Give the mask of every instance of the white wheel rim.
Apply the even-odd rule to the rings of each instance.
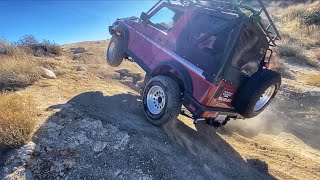
[[[259,99],[254,108],[254,111],[258,111],[265,107],[268,103],[272,97],[272,96],[274,93],[276,89],[276,87],[277,86],[273,85],[271,86],[264,91],[264,92]]]
[[[108,59],[112,59],[113,54],[115,46],[115,43],[112,41],[109,47],[107,55]]]
[[[150,112],[155,115],[157,115],[161,113],[165,106],[165,102],[166,102],[164,90],[160,87],[161,86],[156,85],[152,87],[151,87],[148,92],[147,95],[147,107]]]

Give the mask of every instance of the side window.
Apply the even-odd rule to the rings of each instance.
[[[266,50],[263,45],[259,40],[259,37],[251,30],[245,27],[242,31],[236,46],[234,56],[233,54],[232,62],[232,66],[236,68],[246,75],[249,76],[253,75],[254,73],[258,71],[260,64],[261,61],[264,55]]]
[[[223,64],[224,56],[224,51],[231,31],[233,27],[233,22],[227,20],[221,19],[217,17],[205,14],[199,13],[194,16],[189,23],[187,27],[183,30],[182,34],[178,37],[176,45],[176,52],[181,56],[185,58],[189,61],[195,65],[199,67],[209,74],[216,74],[219,70]]]
[[[150,20],[150,24],[158,29],[166,32],[170,30],[173,26],[175,22],[177,22],[181,15],[181,13],[175,13],[175,12],[171,10],[166,7],[163,7],[155,14],[148,20]]]

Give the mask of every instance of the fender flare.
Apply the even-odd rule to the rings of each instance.
[[[177,62],[170,60],[172,61],[164,61],[157,64],[151,69],[150,74],[151,76],[160,75],[168,72],[157,72],[158,70],[162,68],[166,68],[173,69],[179,76],[182,80],[182,83],[184,90],[192,94],[193,90],[192,80],[190,75],[188,71],[184,66]]]

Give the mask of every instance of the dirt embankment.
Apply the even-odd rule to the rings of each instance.
[[[313,92],[295,93],[285,85],[274,103],[262,114],[254,119],[231,121],[223,128],[216,130],[200,122],[194,126],[189,118],[181,117],[163,127],[156,127],[146,121],[142,110],[140,97],[137,91],[137,84],[133,84],[134,78],[129,76],[120,76],[115,72],[121,69],[126,69],[133,74],[139,74],[143,77],[142,71],[133,63],[127,61],[119,68],[114,69],[102,64],[90,63],[67,59],[47,59],[48,63],[55,64],[61,74],[56,79],[42,80],[19,93],[33,96],[36,100],[40,111],[39,118],[42,122],[32,140],[34,143],[8,154],[1,163],[0,178],[26,177],[28,179],[320,179],[320,153],[319,108],[320,96],[317,89]],[[89,42],[90,46],[105,47],[106,42],[101,43]],[[87,70],[79,72],[75,70],[78,65],[84,65]],[[97,54],[105,52],[101,47],[101,52],[92,52]]]

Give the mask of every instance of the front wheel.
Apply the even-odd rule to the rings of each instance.
[[[124,47],[124,43],[122,37],[121,37],[114,35],[113,36],[109,44],[107,51],[107,62],[110,66],[117,67],[122,63],[124,56],[125,58]]]
[[[177,82],[170,78],[165,76],[156,76],[150,79],[146,86],[144,90],[142,99],[144,111],[148,121],[155,125],[162,125],[175,118],[179,115],[182,104],[181,90]]]

